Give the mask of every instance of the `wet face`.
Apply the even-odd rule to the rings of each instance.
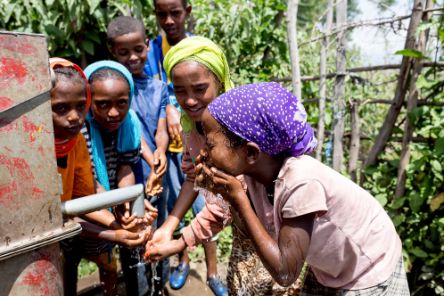
[[[87,111],[86,108],[86,102],[85,87],[80,83],[74,81],[64,80],[59,80],[56,85],[51,91],[51,103],[53,122],[55,137],[59,139],[71,139],[78,134],[85,120]]]
[[[117,61],[125,66],[133,75],[137,76],[141,76],[143,73],[143,69],[146,61],[148,48],[147,44],[147,40],[144,40],[142,32],[132,32],[117,37],[113,39],[113,44],[111,48],[112,54]]]
[[[122,79],[114,79],[110,78],[103,80],[97,80],[92,83],[92,101],[91,108],[94,118],[99,124],[100,126],[109,131],[116,131],[125,118],[129,109],[129,86],[127,81]]]
[[[191,11],[191,6],[189,5],[186,7],[183,6],[182,0],[157,0],[155,9],[156,17],[158,21],[160,26],[165,32],[170,45],[175,45],[180,41],[185,38],[185,22],[187,18]]]
[[[236,176],[244,173],[247,165],[247,157],[245,145],[243,145],[234,148],[230,146],[230,142],[229,140],[222,131],[222,127],[211,115],[206,109],[202,116],[202,125],[206,140],[206,148],[202,155],[205,160],[205,163],[209,166],[213,166],[224,171],[229,174]]]
[[[211,71],[201,64],[193,61],[187,61],[178,64],[174,67],[171,73],[171,78],[174,88],[174,92],[178,102],[182,108],[192,120],[196,122],[201,121],[201,116],[207,105],[217,97],[220,88],[220,84]]]

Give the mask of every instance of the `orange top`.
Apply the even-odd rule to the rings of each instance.
[[[61,196],[61,201],[66,201],[78,197],[94,194],[95,190],[91,165],[89,154],[87,148],[86,142],[83,135],[79,134],[77,137],[76,146],[67,154],[67,164],[66,168],[58,167],[58,172],[62,175],[63,189],[63,193]]]

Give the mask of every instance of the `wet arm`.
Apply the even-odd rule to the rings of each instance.
[[[194,183],[190,181],[186,180],[183,184],[180,191],[179,195],[172,211],[162,225],[162,229],[163,229],[172,235],[174,231],[179,224],[181,219],[185,216],[186,213],[191,207],[199,192],[194,191]]]
[[[130,165],[122,165],[118,168],[117,177],[118,188],[126,187],[131,186],[135,184],[135,176]]]
[[[150,148],[142,136],[141,138],[142,156],[143,158],[148,164],[151,167],[152,171],[154,167],[153,162],[153,153]]]
[[[309,246],[314,216],[316,214],[308,214],[300,217],[289,219],[284,219],[279,234],[278,241],[275,241],[268,233],[256,215],[246,197],[237,199],[243,201],[236,206],[237,210],[244,219],[247,230],[254,243],[255,248],[263,263],[274,279],[282,286],[288,286],[295,282],[301,271],[306,254]]]

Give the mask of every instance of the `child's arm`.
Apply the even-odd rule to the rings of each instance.
[[[302,269],[310,242],[311,235],[315,214],[313,213],[290,219],[284,219],[281,228],[279,232],[278,241],[275,241],[268,233],[256,215],[249,202],[244,201],[238,203],[235,207],[244,220],[247,231],[255,246],[256,251],[264,265],[279,285],[284,286],[288,286],[296,281]],[[237,197],[245,201],[246,197]]]
[[[180,124],[180,114],[178,110],[172,104],[168,104],[166,107],[166,111],[167,125],[169,136],[171,140],[180,141],[180,134],[182,130],[182,128]]]
[[[196,198],[199,192],[194,191],[194,183],[186,180],[183,184],[173,209],[164,222],[154,233],[152,240],[154,244],[160,245],[171,241],[173,233],[188,210]]]
[[[284,219],[278,237],[278,241],[275,241],[268,233],[256,215],[242,186],[238,179],[222,172],[214,167],[210,169],[201,163],[195,170],[203,172],[197,178],[197,182],[203,182],[203,179],[210,179],[210,189],[214,192],[220,193],[238,212],[245,222],[245,226],[255,246],[255,248],[263,263],[274,279],[282,286],[288,286],[296,280],[302,268],[310,242],[313,224],[316,213],[311,213],[291,219]]]
[[[159,113],[159,119],[157,125],[157,130],[155,135],[156,149],[154,152],[154,165],[156,168],[155,173],[161,176],[165,175],[167,162],[166,156],[166,152],[168,147],[169,142],[169,138],[167,129],[166,116],[166,108],[169,99],[168,88],[166,84],[162,84],[161,97],[161,101]]]
[[[153,165],[157,168],[155,172],[162,177],[166,171],[166,153],[169,141],[169,138],[166,125],[166,118],[160,118],[158,122],[157,129],[155,137],[156,146],[157,148],[154,152],[154,160]]]
[[[148,164],[153,171],[154,169],[154,164],[153,166],[154,157],[152,152],[150,148],[142,136],[141,139],[142,157]]]
[[[141,139],[142,155],[143,159],[147,162],[151,169],[151,172],[147,179],[145,187],[145,191],[146,195],[150,196],[154,196],[159,194],[163,191],[162,184],[162,177],[158,175],[155,173],[154,160],[154,156],[150,148],[142,136]]]
[[[149,228],[147,231],[139,233],[133,233],[123,229],[119,229],[113,230],[105,228],[95,224],[91,223],[80,218],[75,218],[75,221],[79,223],[82,227],[82,236],[90,237],[95,238],[102,239],[120,244],[127,247],[133,247],[142,246],[151,234],[151,230]]]

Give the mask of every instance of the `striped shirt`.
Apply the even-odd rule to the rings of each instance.
[[[111,133],[102,133],[102,141],[105,152],[105,156],[110,187],[112,189],[117,189],[117,172],[119,165],[132,165],[138,162],[140,158],[140,151],[135,151],[124,153],[118,153],[117,150],[115,135]],[[113,243],[104,240],[81,236],[77,236],[71,239],[65,240],[61,244],[65,252],[74,252],[79,253],[83,256],[95,256],[111,250],[113,246]],[[92,152],[92,145],[89,130],[89,125],[87,121],[81,130],[81,132],[84,136],[89,154],[94,177],[97,180]]]
[[[113,133],[107,133],[105,132],[101,134],[102,136],[102,141],[104,149],[110,188],[111,189],[117,189],[117,170],[120,165],[134,165],[140,160],[141,152],[140,150],[133,151],[122,153],[117,152],[117,146],[116,135]],[[81,130],[81,133],[84,135],[91,161],[92,168],[95,180],[97,180],[97,176],[95,170],[95,168],[92,151],[92,145],[90,136],[89,131],[90,133],[89,123],[87,122]]]

